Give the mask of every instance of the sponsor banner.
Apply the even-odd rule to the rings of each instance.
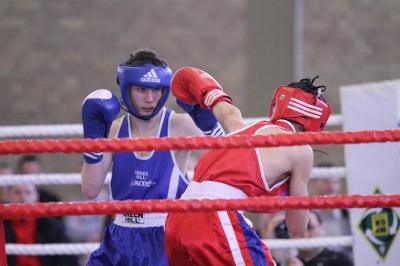
[[[400,80],[391,80],[376,83],[360,84],[340,87],[340,93],[341,107],[343,119],[343,131],[382,130],[398,128],[400,113]],[[386,143],[356,144],[345,145],[345,165],[347,172],[347,190],[349,194],[369,195],[381,193],[388,194],[400,194],[400,143],[396,142]],[[355,208],[350,210],[351,227],[354,238],[353,253],[355,265],[397,265],[400,260],[399,214],[399,208],[369,208],[363,209]]]

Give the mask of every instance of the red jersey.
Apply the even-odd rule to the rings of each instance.
[[[287,195],[289,183],[289,176],[269,189],[264,173],[258,148],[245,148],[243,149],[215,149],[208,152],[201,157],[195,168],[193,180],[200,183],[204,181],[211,181],[223,183],[242,190],[248,197],[273,196],[278,196]],[[273,123],[269,121],[261,121],[250,125],[238,131],[232,133],[226,136],[235,135],[255,135],[261,130],[267,128],[276,127],[291,131],[295,131],[292,125],[288,122],[284,120],[279,120]]]
[[[244,217],[242,211],[213,211],[215,212],[170,213],[167,218],[165,226],[165,246],[169,265],[264,265],[269,266],[276,265],[266,245],[259,237],[250,221]],[[234,199],[263,196],[282,196],[287,192],[289,184],[289,177],[270,188],[266,181],[258,148],[238,149],[212,150],[202,156],[195,169],[194,179],[183,194],[181,199],[215,199],[219,198]],[[264,128],[277,127],[292,131],[295,131],[291,124],[283,120],[279,120],[274,123],[264,121],[252,124],[230,135],[254,135]]]

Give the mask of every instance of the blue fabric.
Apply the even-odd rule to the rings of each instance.
[[[179,198],[186,188],[188,182],[179,170],[173,157],[173,151],[155,151],[146,158],[137,158],[133,152],[114,152],[114,158],[111,182],[109,187],[112,200],[136,200],[165,199],[169,197],[173,199]],[[165,252],[164,241],[164,226],[152,227],[123,227],[113,223],[105,228],[104,233],[103,240],[99,248],[92,253],[87,264],[88,266],[97,265],[129,266],[133,265],[144,266],[159,266],[168,265]],[[161,127],[159,137],[168,137],[169,121],[172,111],[165,109],[160,127]],[[122,123],[118,134],[118,138],[128,138],[130,129],[128,122],[129,114],[122,118]]]
[[[113,165],[112,176],[110,187],[112,194],[113,200],[123,200],[130,199],[134,200],[149,199],[164,199],[168,198],[168,192],[171,186],[178,187],[177,192],[170,198],[173,199],[179,198],[186,188],[187,184],[184,176],[180,175],[177,181],[179,183],[174,183],[173,170],[176,166],[172,157],[172,151],[167,150],[165,151],[154,151],[150,158],[137,158],[133,152],[115,152]],[[125,115],[118,137],[121,138],[129,138],[128,115]],[[171,111],[166,109],[165,119],[162,122],[162,126],[159,137],[168,137],[168,121]]]
[[[207,108],[204,108],[200,107],[200,104],[190,105],[192,104],[187,104],[177,99],[176,101],[179,106],[186,112],[190,115],[192,119],[198,128],[202,130],[205,135],[214,135],[212,136],[219,135],[224,135],[224,132],[221,127],[220,127],[219,131],[223,131],[216,134],[212,134],[215,130],[215,128],[219,126],[219,124],[213,113]]]
[[[240,222],[242,229],[243,234],[251,257],[252,257],[254,265],[265,266],[270,266],[267,261],[267,257],[265,253],[265,251],[261,243],[261,240],[254,230],[251,228],[240,213],[236,212],[236,214]]]
[[[87,266],[144,266],[157,265],[161,266],[168,265],[165,252],[164,241],[164,228],[162,227],[132,228],[122,227],[111,222],[104,230],[103,240],[99,248],[92,253],[86,265]]]

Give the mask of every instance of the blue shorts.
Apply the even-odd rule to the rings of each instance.
[[[103,239],[98,249],[92,252],[86,265],[87,266],[108,266],[131,266],[135,265],[140,266],[155,266],[168,265],[166,257],[164,242],[164,226],[138,228],[124,227],[111,223],[104,230]]]

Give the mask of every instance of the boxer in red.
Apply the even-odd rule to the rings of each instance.
[[[237,149],[217,149],[209,151],[201,157],[195,169],[193,180],[180,199],[235,199],[266,196],[308,196],[307,185],[313,164],[313,149],[308,145],[301,146]],[[326,86],[317,86],[313,84],[315,80],[306,79],[284,86],[280,86],[275,90],[270,107],[270,121],[262,121],[245,125],[239,109],[233,105],[231,99],[212,76],[201,70],[193,68],[181,68],[174,74],[171,84],[171,90],[177,99],[187,104],[197,104],[212,111],[228,136],[237,134],[258,135],[281,134],[290,134],[307,131],[316,132],[323,130],[332,110],[321,95]],[[243,211],[216,211],[214,212],[188,213],[172,213],[168,215],[165,227],[165,245],[169,265],[275,265],[268,249],[255,232],[251,223],[243,215]],[[304,233],[308,222],[308,210],[286,210],[286,221],[289,233],[294,236]]]

